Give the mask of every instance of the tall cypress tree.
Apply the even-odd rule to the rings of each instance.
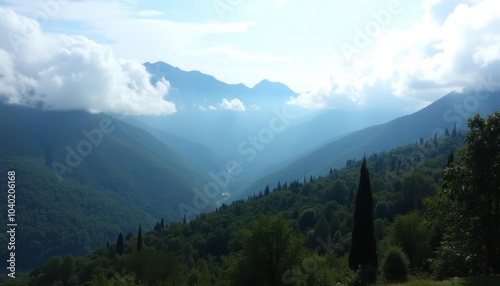
[[[124,238],[122,233],[120,232],[117,239],[116,246],[116,253],[120,255],[124,253]]]
[[[143,246],[142,233],[141,225],[139,225],[138,233],[137,244],[137,251],[140,251],[141,250]]]
[[[349,256],[349,267],[353,270],[363,269],[370,266],[377,268],[378,260],[376,250],[376,243],[374,235],[373,212],[372,206],[373,204],[372,193],[370,185],[369,173],[366,164],[366,158],[364,158],[362,164],[360,172],[360,177],[358,189],[356,196],[351,246]]]

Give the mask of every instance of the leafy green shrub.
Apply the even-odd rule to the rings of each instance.
[[[409,261],[405,253],[398,247],[394,246],[389,248],[385,256],[382,267],[383,276],[386,281],[395,282],[404,282],[408,281],[409,267]]]
[[[431,261],[430,266],[431,266],[432,272],[436,279],[443,280],[449,277],[471,275],[476,271],[480,271],[480,269],[476,269],[480,264],[475,255],[472,255],[468,257],[464,253],[460,251],[460,243],[456,241],[451,242],[447,239],[444,239],[435,256]]]

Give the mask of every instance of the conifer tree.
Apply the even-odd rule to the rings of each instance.
[[[268,184],[265,189],[264,195],[267,195],[265,196],[269,195],[270,192]]]
[[[453,162],[454,164],[454,154],[453,150],[451,150],[448,156],[447,163],[447,167],[450,167]]]
[[[140,251],[141,250],[143,246],[142,233],[141,225],[139,225],[137,241],[137,251]]]
[[[117,239],[116,246],[116,253],[120,255],[124,253],[124,238],[122,233],[120,232]]]
[[[125,238],[125,242],[126,241],[130,240],[133,236],[131,232],[127,233],[127,234]]]
[[[360,177],[358,189],[356,196],[354,215],[354,222],[353,226],[351,247],[348,259],[349,261],[349,267],[353,270],[358,270],[361,266],[361,271],[369,267],[377,268],[378,260],[376,250],[376,243],[374,235],[373,212],[372,208],[373,202],[368,169],[366,166],[366,158],[364,158],[362,162],[360,173]]]
[[[165,227],[164,219],[162,218],[160,223],[160,227],[162,228],[166,228]]]

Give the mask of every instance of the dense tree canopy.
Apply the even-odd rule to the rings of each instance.
[[[440,248],[440,262],[436,266],[445,275],[453,275],[461,269],[465,269],[469,272],[500,273],[500,116],[500,112],[494,112],[484,119],[477,115],[468,120],[468,126],[470,131],[465,138],[465,145],[459,152],[460,161],[447,167],[444,173],[445,184],[443,189],[438,191],[435,197],[428,201],[429,207],[428,212],[436,224],[441,226],[445,230],[444,239]],[[449,257],[449,253],[453,253],[454,260]],[[453,158],[449,158],[448,162],[453,162]]]
[[[127,235],[127,239],[117,240],[85,257],[64,258],[57,257],[31,272],[29,276],[6,285],[111,285],[178,285],[182,286],[233,285],[347,285],[359,278],[349,267],[348,253],[355,238],[354,231],[357,220],[356,210],[370,210],[365,215],[371,223],[373,241],[382,262],[391,261],[390,250],[396,247],[403,253],[398,256],[411,258],[411,271],[428,271],[427,262],[431,262],[433,271],[449,262],[441,258],[453,259],[454,248],[441,247],[456,244],[457,240],[451,239],[453,233],[446,230],[456,217],[438,218],[440,225],[430,216],[422,216],[424,207],[431,204],[422,204],[423,198],[433,195],[433,191],[443,187],[442,175],[451,150],[457,150],[462,144],[464,136],[460,133],[455,137],[438,138],[438,144],[432,144],[433,138],[429,139],[422,145],[410,145],[366,157],[366,160],[354,160],[349,167],[333,170],[325,177],[283,182],[281,189],[255,190],[256,195],[218,207],[214,212],[200,214],[194,219],[166,224],[159,219],[153,231],[143,231],[140,236]],[[371,186],[367,179],[376,183],[376,191],[370,192],[371,199],[364,202],[365,208],[353,204],[364,187]],[[387,263],[392,275],[406,275],[395,263]],[[463,157],[459,151],[456,161],[461,162]],[[474,253],[484,258],[483,249]],[[382,272],[381,264],[375,271]],[[455,269],[461,270],[459,263]],[[143,245],[139,252],[138,245]]]

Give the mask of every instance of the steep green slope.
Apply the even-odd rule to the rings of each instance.
[[[251,186],[237,192],[233,195],[234,199],[245,198],[267,185],[273,185],[277,181],[290,181],[303,176],[315,176],[325,174],[331,167],[336,168],[344,166],[347,160],[355,158],[359,159],[365,154],[384,151],[392,148],[424,139],[432,139],[436,133],[440,136],[444,133],[446,128],[451,132],[455,124],[458,130],[464,130],[466,119],[476,113],[485,115],[500,108],[500,92],[490,93],[488,97],[478,95],[472,92],[451,93],[419,111],[415,113],[395,119],[386,123],[366,128],[352,133],[342,138],[329,143],[313,151],[297,160],[288,166],[269,175],[259,180]]]
[[[118,230],[128,231],[136,227],[140,221],[147,227],[162,216],[167,221],[182,219],[183,215],[179,208],[180,204],[193,206],[194,189],[203,190],[203,185],[212,179],[183,157],[145,131],[103,114],[90,114],[83,112],[47,112],[23,107],[0,105],[0,133],[4,136],[0,142],[0,172],[5,175],[9,169],[15,171],[17,176],[17,212],[19,223],[17,237],[19,244],[18,256],[20,269],[31,267],[53,255],[66,253],[83,254],[103,242],[115,239],[114,235]],[[208,200],[204,206],[208,210],[216,206]],[[3,202],[0,208],[1,214],[6,214],[7,206]],[[2,241],[7,238],[2,233]],[[7,179],[3,175],[2,182]]]

